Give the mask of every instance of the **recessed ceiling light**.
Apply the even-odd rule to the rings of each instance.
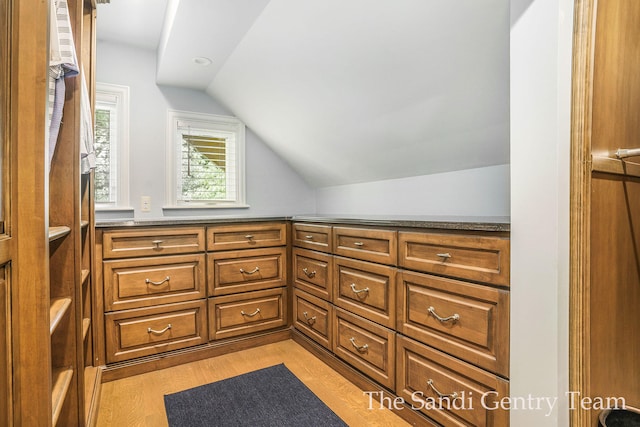
[[[193,60],[194,63],[198,65],[205,66],[210,65],[212,62],[212,60],[208,58],[204,57],[194,57]]]

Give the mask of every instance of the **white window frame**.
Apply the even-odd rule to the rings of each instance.
[[[245,124],[235,117],[175,110],[168,110],[167,115],[166,144],[166,200],[168,204],[164,209],[175,209],[242,208],[248,208],[246,201],[245,178]],[[228,200],[212,201],[198,201],[178,202],[177,198],[178,178],[179,169],[177,164],[181,150],[182,140],[177,130],[179,122],[198,128],[215,131],[230,132],[234,134],[236,149],[236,157],[232,168],[235,172],[236,191],[236,199],[232,201]]]
[[[128,86],[97,82],[96,83],[95,93],[96,105],[102,101],[116,104],[117,124],[117,133],[115,149],[115,155],[112,155],[111,162],[115,160],[116,174],[116,201],[113,203],[95,203],[95,209],[99,211],[122,210],[133,210],[130,206],[129,191],[129,154],[130,94],[130,90]]]

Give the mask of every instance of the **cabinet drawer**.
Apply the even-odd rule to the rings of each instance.
[[[296,248],[293,249],[293,265],[294,283],[296,287],[305,291],[311,294],[329,301],[332,299],[333,290],[331,277],[333,273],[332,271],[333,257],[327,254]]]
[[[201,344],[207,343],[206,300],[198,300],[193,302],[173,304],[155,307],[107,313],[105,317],[107,362],[111,363]]]
[[[285,326],[287,322],[286,313],[286,287],[267,290],[210,298],[209,303],[209,315],[210,339],[212,340],[237,336],[279,327]]]
[[[224,295],[255,290],[284,286],[286,285],[285,263],[286,259],[286,247],[224,252],[219,252],[207,255],[208,269],[208,283],[210,296]]]
[[[330,253],[332,250],[332,243],[331,226],[323,225],[307,224],[297,223],[293,225],[293,245],[304,248]]]
[[[364,373],[384,386],[393,389],[395,382],[395,332],[340,309],[336,308],[334,312],[334,352],[337,356]]]
[[[331,349],[332,335],[332,317],[333,307],[326,301],[313,296],[297,289],[294,289],[293,312],[293,318],[294,326],[303,333],[329,350]]]
[[[186,255],[104,261],[104,283],[105,311],[109,311],[143,307],[197,299],[206,297],[205,280],[205,254],[192,254]]]
[[[103,259],[163,255],[190,253],[204,251],[204,229],[196,227],[185,228],[177,227],[175,228],[153,228],[117,231],[105,231],[103,235]]]
[[[385,264],[395,265],[397,261],[397,247],[396,232],[388,230],[339,227],[334,227],[333,231],[334,253],[338,255]]]
[[[431,348],[399,335],[397,354],[397,381],[396,394],[403,398],[431,418],[445,426],[465,426],[500,427],[509,425],[508,412],[499,408],[500,400],[509,395],[509,386],[507,381]],[[456,392],[455,398],[440,397],[440,395],[451,395]]]
[[[398,331],[476,365],[506,377],[509,375],[509,295],[508,291],[463,282],[455,280],[415,273],[403,272],[400,276],[398,318]]]
[[[267,247],[282,246],[287,244],[285,223],[259,223],[255,224],[249,224],[218,226],[211,226],[207,227],[207,250],[212,251],[242,249]]]
[[[396,268],[338,257],[334,258],[334,303],[338,306],[390,328],[395,328],[396,292],[395,288]]]
[[[429,233],[399,232],[399,262],[402,267],[425,272],[505,286],[509,286],[509,270],[510,244],[507,238],[484,236],[469,236]]]

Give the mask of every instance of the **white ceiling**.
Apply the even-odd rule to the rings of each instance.
[[[509,163],[509,0],[167,0],[112,0],[110,5],[98,5],[98,37],[155,49],[158,57],[157,83],[205,90],[239,117],[313,186],[327,186],[421,175]],[[195,56],[209,57],[213,63],[203,68],[192,61]]]

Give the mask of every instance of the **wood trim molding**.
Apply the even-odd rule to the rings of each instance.
[[[594,47],[595,39],[597,0],[576,0],[574,7],[574,28],[572,86],[571,161],[570,240],[570,276],[569,385],[571,391],[578,391],[583,395],[588,395],[590,380],[589,364],[590,344],[589,322],[590,302],[590,232],[591,144]],[[570,411],[570,426],[575,427],[588,426],[590,421],[589,413],[581,408]]]

